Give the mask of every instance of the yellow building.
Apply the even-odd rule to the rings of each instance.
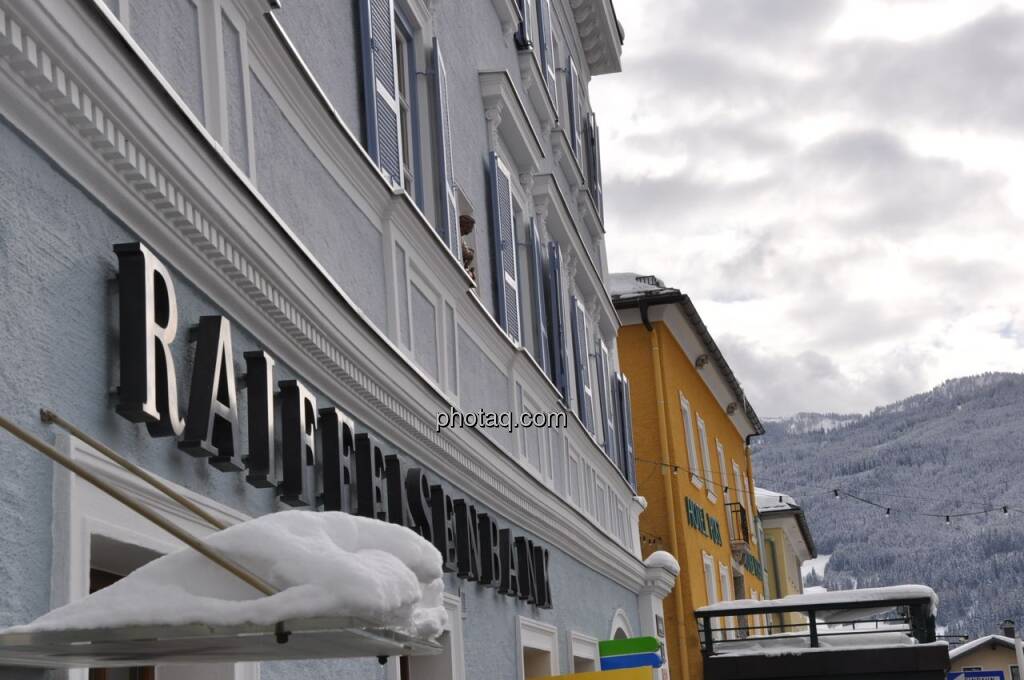
[[[677,587],[664,603],[669,666],[673,680],[701,678],[703,666],[694,609],[718,601],[748,598],[762,599],[764,592],[760,525],[756,516],[752,470],[748,446],[750,438],[763,433],[763,428],[734,375],[688,297],[652,278],[620,273],[611,277],[613,299],[622,323],[618,339],[621,369],[631,383],[638,491],[649,503],[640,520],[645,553],[663,549],[677,556],[682,567]],[[722,634],[731,636],[757,632],[766,623],[761,616],[726,623],[739,630]]]
[[[1013,621],[1005,621],[1002,625],[1002,635],[988,635],[974,640],[950,650],[950,673],[957,673],[971,671],[1001,671],[1005,680],[1021,680],[1021,666],[1014,646],[1015,626]],[[999,677],[994,672],[992,677]]]
[[[804,593],[801,571],[801,563],[818,555],[803,510],[791,496],[760,488],[755,488],[756,503],[764,534],[764,568],[767,599],[775,599]],[[806,617],[795,613],[788,613],[780,621],[775,614],[769,622],[773,628],[772,632],[792,632],[806,624]]]

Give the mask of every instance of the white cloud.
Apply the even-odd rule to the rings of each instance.
[[[762,415],[783,415],[800,410],[861,411],[924,389],[946,378],[980,371],[1024,369],[1024,299],[1014,291],[1024,274],[1024,247],[1018,244],[1024,211],[1024,105],[1024,2],[939,0],[686,0],[676,3],[634,0],[616,4],[627,34],[623,74],[594,79],[593,104],[602,120],[610,264],[612,269],[653,273],[691,294]]]

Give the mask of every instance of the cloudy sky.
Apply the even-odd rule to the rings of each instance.
[[[1024,0],[618,0],[616,7],[626,32],[622,74],[594,78],[591,95],[601,123],[611,269],[655,274],[690,294],[761,416],[784,416],[801,410],[859,412],[928,389],[945,379],[991,370],[1024,371]]]

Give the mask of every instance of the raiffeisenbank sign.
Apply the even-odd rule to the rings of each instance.
[[[140,242],[114,245],[119,263],[120,377],[116,411],[131,422],[145,423],[152,437],[177,437],[180,450],[194,457],[207,459],[214,468],[229,473],[245,473],[247,482],[254,487],[275,489],[280,501],[288,505],[347,512],[404,525],[431,541],[442,555],[445,570],[543,608],[552,608],[548,573],[549,551],[506,528],[499,528],[493,517],[462,498],[454,498],[420,467],[405,467],[397,455],[384,453],[382,444],[372,433],[356,432],[353,420],[335,405],[322,405],[300,380],[275,381],[275,360],[263,350],[244,352],[247,411],[248,452],[240,451],[240,423],[230,321],[218,315],[200,317],[186,414],[180,414],[172,346],[178,334],[178,316],[173,281],[164,264]]]

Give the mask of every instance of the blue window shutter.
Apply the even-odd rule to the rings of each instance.
[[[590,375],[589,356],[589,346],[585,311],[581,301],[573,295],[572,300],[572,332],[576,380],[578,413],[583,424],[589,431],[594,432],[593,415],[593,395]]]
[[[588,120],[589,154],[588,158],[589,162],[588,179],[590,192],[603,222],[603,193],[601,171],[601,162],[599,130],[595,114],[589,113]]]
[[[620,410],[622,417],[620,428],[622,445],[623,473],[636,490],[635,465],[630,387],[628,378],[620,373],[619,378],[619,390]]]
[[[597,381],[596,388],[600,393],[601,416],[600,426],[603,431],[603,443],[605,451],[609,458],[616,462],[617,458],[617,430],[615,414],[616,410],[613,405],[613,395],[611,385],[609,354],[608,348],[602,339],[598,337],[595,341],[597,352],[596,362],[597,370]]]
[[[551,378],[564,399],[568,399],[567,362],[565,347],[565,335],[562,302],[564,298],[561,277],[561,259],[560,246],[557,241],[551,241],[548,246],[547,293],[547,307],[549,322],[549,333],[551,348],[550,356],[551,362]]]
[[[436,111],[436,144],[438,160],[438,177],[439,199],[437,230],[441,238],[456,257],[461,261],[461,242],[458,219],[458,205],[455,186],[451,133],[451,127],[447,89],[447,75],[439,42],[435,36],[433,45],[434,51],[434,100]]]
[[[396,68],[394,9],[393,0],[360,0],[361,39],[363,66],[364,102],[367,131],[367,151],[394,187],[402,185],[402,148],[400,130],[400,117]]]
[[[554,99],[556,95],[556,89],[557,85],[555,57],[553,46],[553,21],[551,7],[551,0],[538,0],[538,17],[539,21],[538,30],[540,45],[540,59],[545,82],[550,95]]]
[[[531,263],[531,286],[533,290],[533,316],[536,333],[537,360],[544,372],[548,374],[550,365],[549,356],[549,346],[547,320],[543,282],[544,278],[543,248],[537,228],[535,218],[531,218],[530,224],[529,247]]]
[[[533,12],[533,0],[517,0],[517,4],[521,17],[521,21],[515,37],[516,47],[521,50],[528,50],[533,48],[533,28],[532,24]]]
[[[499,323],[515,343],[520,341],[519,299],[514,214],[511,190],[511,178],[510,171],[495,152],[490,152],[490,218],[492,230],[492,251],[494,258],[495,297]]]
[[[567,84],[567,98],[569,122],[569,133],[571,146],[578,162],[582,166],[583,143],[582,116],[582,93],[579,75],[574,61],[570,55],[568,62],[568,67],[566,72]]]

